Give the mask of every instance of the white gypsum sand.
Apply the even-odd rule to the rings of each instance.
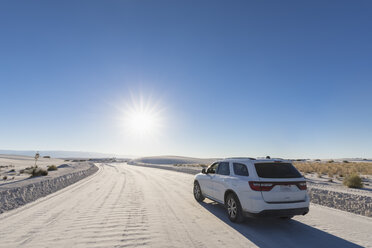
[[[0,155],[1,176],[0,183],[0,213],[13,209],[28,203],[52,193],[80,180],[85,177],[90,175],[95,172],[97,168],[92,163],[84,162],[73,162],[50,158],[42,158],[37,164],[39,168],[47,170],[47,166],[54,165],[58,168],[58,170],[48,171],[48,175],[44,176],[31,177],[30,173],[32,169],[28,169],[29,172],[21,172],[23,169],[32,167],[34,164],[34,158],[26,156]],[[7,176],[6,180],[2,179]]]
[[[224,208],[208,200],[200,204],[194,200],[192,192],[193,176],[188,174],[124,164],[109,164],[100,166],[100,170],[92,176],[35,202],[0,215],[0,228],[1,238],[0,247],[12,247],[16,246],[33,247],[174,247],[366,247],[372,247],[372,238],[370,234],[372,223],[370,218],[311,204],[310,213],[305,216],[298,216],[289,221],[270,219],[249,220],[242,224],[232,224],[227,218]]]

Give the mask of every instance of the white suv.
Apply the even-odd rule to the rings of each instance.
[[[228,158],[214,163],[195,176],[194,185],[194,196],[197,201],[203,201],[205,197],[222,204],[226,207],[229,219],[234,222],[244,221],[244,217],[258,217],[263,216],[280,217],[286,219],[292,218],[295,215],[306,215],[309,211],[309,198],[305,179],[290,162],[280,159],[264,159],[242,158]]]

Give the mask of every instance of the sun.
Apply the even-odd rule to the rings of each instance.
[[[142,136],[146,135],[150,135],[154,132],[157,127],[157,118],[155,114],[144,110],[139,110],[135,111],[132,111],[129,115],[128,117],[129,127],[133,133]]]
[[[132,137],[144,139],[158,135],[163,125],[163,118],[162,114],[163,110],[160,106],[159,102],[155,101],[151,98],[146,98],[142,96],[136,97],[131,96],[131,101],[127,103],[125,108],[123,112],[122,123],[123,123],[125,132],[130,134]]]

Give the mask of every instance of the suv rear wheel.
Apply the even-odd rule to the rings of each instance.
[[[196,180],[194,183],[193,194],[194,192],[194,198],[199,202],[203,201],[205,198],[202,194],[200,186],[198,182]]]
[[[225,203],[227,210],[228,218],[233,222],[242,222],[244,219],[241,206],[239,201],[235,194],[231,193],[226,197],[226,201]]]

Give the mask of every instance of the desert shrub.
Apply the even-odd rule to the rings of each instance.
[[[54,165],[52,165],[47,167],[49,168],[46,170],[50,171],[54,171],[59,169]]]
[[[44,169],[34,167],[32,171],[31,172],[31,177],[44,176],[48,175],[48,171]]]
[[[3,176],[3,179],[4,181],[7,180],[7,176]]]
[[[334,160],[329,160],[328,163],[334,163]]]
[[[349,161],[345,160],[344,159],[343,163],[349,163]]]
[[[352,175],[348,175],[343,181],[343,184],[348,187],[351,188],[362,188],[363,186],[362,180],[361,179],[359,175],[355,174],[350,174]]]
[[[15,172],[15,169],[12,169],[7,172],[11,173],[9,172]]]

